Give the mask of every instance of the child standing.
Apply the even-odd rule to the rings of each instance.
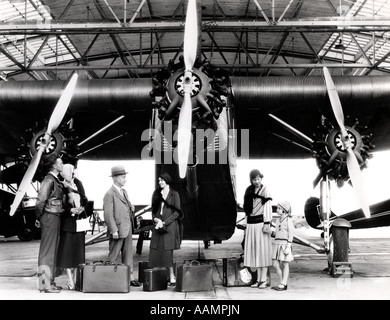
[[[276,270],[277,275],[279,280],[279,285],[271,288],[278,291],[287,290],[287,283],[289,275],[289,262],[293,261],[293,257],[291,248],[294,234],[294,226],[293,222],[291,218],[291,205],[286,201],[280,201],[277,206],[277,213],[280,214],[280,218],[276,221],[275,234],[275,238],[274,242],[272,246],[272,253],[273,265]],[[281,264],[284,270],[280,269]]]

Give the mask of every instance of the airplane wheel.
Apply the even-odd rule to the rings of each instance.
[[[31,229],[27,228],[22,228],[18,233],[18,238],[22,241],[31,241],[33,238],[33,231]]]
[[[204,246],[206,250],[210,245],[210,241],[204,241]]]
[[[330,271],[332,268],[333,262],[348,262],[349,242],[349,229],[344,227],[337,227],[333,226],[332,229],[330,239],[330,251],[328,255],[328,260]]]

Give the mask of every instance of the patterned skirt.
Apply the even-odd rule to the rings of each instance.
[[[264,223],[259,223],[255,224],[247,224],[245,235],[244,256],[244,265],[247,267],[257,268],[262,267],[267,267],[272,265],[272,245],[271,238],[270,234],[266,233],[262,231]]]

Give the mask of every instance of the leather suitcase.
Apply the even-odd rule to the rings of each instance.
[[[152,268],[148,266],[148,261],[139,261],[138,268],[138,281],[142,283],[146,282],[145,281],[145,276],[144,271],[147,269],[152,269]],[[173,267],[175,275],[176,273],[176,262],[173,262]],[[169,270],[170,269],[166,268],[167,273],[167,277],[169,280]]]
[[[143,291],[152,291],[165,290],[167,289],[168,279],[168,270],[167,268],[159,267],[154,267],[156,268],[146,269],[144,271],[144,276]]]
[[[120,264],[114,264],[107,262],[95,262],[90,264],[89,263],[80,265],[79,264],[76,276],[76,289],[82,292],[89,293],[128,293],[130,290],[130,268],[128,265]]]
[[[243,258],[241,257],[239,258],[223,258],[223,286],[230,287],[249,286],[256,282],[257,278],[257,270],[253,271],[249,268],[243,266]]]
[[[178,266],[176,272],[177,272],[176,279],[176,291],[183,292],[207,291],[215,289],[214,288],[212,273],[212,266],[207,264],[201,264],[195,260]]]

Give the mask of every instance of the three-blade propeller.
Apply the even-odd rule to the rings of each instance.
[[[53,112],[49,121],[47,129],[37,151],[33,157],[15,195],[14,201],[11,206],[10,216],[13,216],[16,211],[26,192],[34,176],[40,161],[42,155],[44,151],[48,146],[50,142],[51,136],[57,129],[64,117],[69,105],[71,99],[73,95],[78,78],[77,72],[72,77],[68,83],[59,100]]]
[[[195,62],[197,51],[198,30],[198,26],[196,4],[196,0],[189,0],[188,3],[184,34],[184,57],[185,67],[183,88],[184,92],[184,98],[179,115],[178,132],[178,151],[179,173],[180,177],[185,178],[186,174],[191,142],[192,114],[192,109],[191,94],[193,82],[192,77],[192,69]]]
[[[346,161],[349,174],[354,189],[358,199],[361,207],[366,217],[370,217],[370,211],[368,203],[364,186],[364,180],[361,172],[359,163],[353,150],[351,142],[347,131],[344,125],[344,116],[340,100],[334,83],[327,67],[323,67],[323,69],[328,95],[331,103],[332,109],[341,132],[341,138],[347,153],[346,156]]]

